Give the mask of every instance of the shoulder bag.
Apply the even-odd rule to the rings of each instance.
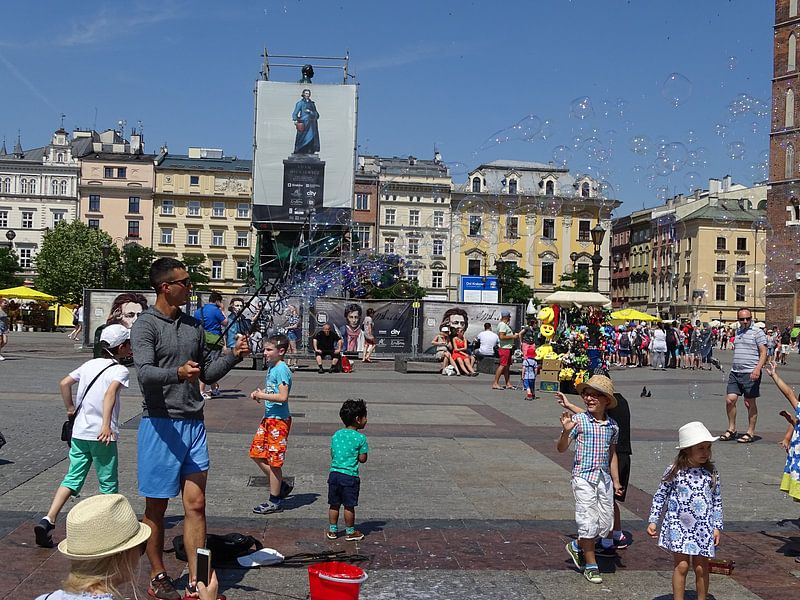
[[[71,441],[74,422],[77,415],[88,392],[103,372],[112,366],[118,364],[115,359],[111,364],[108,365],[99,372],[89,384],[84,392],[83,396],[75,411],[67,419],[62,425],[60,440],[66,442],[68,446],[71,446]]]

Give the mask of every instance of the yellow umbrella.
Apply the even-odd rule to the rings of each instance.
[[[614,312],[612,312],[610,316],[613,321],[644,321],[648,322],[653,321],[658,321],[659,318],[634,309],[628,308],[629,309],[624,309]]]
[[[30,300],[51,301],[55,301],[55,297],[25,286],[19,286],[0,290],[0,297]]]

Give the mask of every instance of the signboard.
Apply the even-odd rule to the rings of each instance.
[[[499,301],[498,278],[495,276],[489,276],[485,277],[479,276],[467,276],[461,275],[460,298],[462,302],[471,303],[496,303]]]
[[[322,209],[349,209],[352,203],[355,160],[357,98],[355,85],[307,84],[267,81],[258,81],[256,87],[255,144],[253,170],[253,205],[267,207],[267,221],[305,221],[311,211],[318,212]]]
[[[330,323],[344,341],[343,350],[351,352],[362,352],[364,347],[364,320],[368,309],[373,309],[373,336],[376,340],[376,353],[411,353],[412,311],[411,302],[402,300],[381,301],[375,300],[355,300],[336,298],[318,298],[311,310],[310,337],[325,323]]]
[[[142,298],[149,307],[155,302],[156,295],[153,290],[134,291],[130,292],[119,290],[84,290],[84,328],[81,334],[85,345],[90,346],[94,344],[94,336],[98,327],[111,323],[121,324],[129,328],[143,309],[141,305]]]
[[[511,313],[510,327],[516,332],[521,328],[523,307],[520,305],[510,304],[504,305],[494,304],[431,302],[423,302],[422,311],[422,332],[421,349],[424,353],[432,348],[431,342],[442,326],[446,325],[450,327],[465,327],[465,338],[472,341],[484,328],[484,323],[490,322],[495,332],[503,309],[508,309]]]

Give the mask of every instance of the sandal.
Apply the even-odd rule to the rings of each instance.
[[[736,439],[737,435],[736,431],[727,430],[719,437],[719,441],[730,441],[734,439]]]
[[[736,440],[738,441],[736,442],[745,444],[748,443],[753,443],[755,438],[748,433],[745,433]]]

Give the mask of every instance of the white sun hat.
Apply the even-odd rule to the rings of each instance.
[[[679,430],[679,445],[675,448],[681,450],[705,442],[716,442],[720,438],[711,434],[702,422],[696,421],[685,424]]]

